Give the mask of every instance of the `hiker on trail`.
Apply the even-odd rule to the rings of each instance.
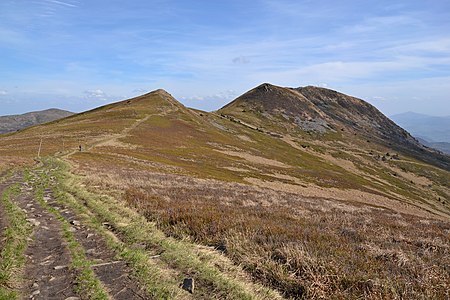
[[[82,146],[80,144],[79,146],[79,150],[81,153],[82,149]]]

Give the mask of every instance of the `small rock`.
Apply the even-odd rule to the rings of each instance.
[[[35,289],[36,289],[40,286],[36,283],[34,283],[32,287]]]
[[[37,290],[33,292],[32,295],[32,296],[36,296],[37,295],[41,293],[39,292],[41,291]]]
[[[182,285],[182,289],[186,290],[187,291],[192,294],[194,291],[194,279],[192,278],[185,278],[183,281]]]
[[[75,226],[79,226],[82,224],[80,222],[76,220],[72,220],[71,222],[70,220],[70,224],[74,225]]]
[[[69,297],[64,300],[78,300],[81,298],[75,297]]]
[[[94,236],[94,234],[90,233],[88,234],[87,234],[86,238],[88,239]]]
[[[40,225],[40,222],[35,219],[31,218],[29,219],[25,219],[32,224],[32,225],[37,227],[38,226]]]
[[[52,276],[49,280],[49,282],[51,282],[55,280],[56,278]]]
[[[56,266],[55,265],[54,270],[58,270],[66,268],[66,266]]]

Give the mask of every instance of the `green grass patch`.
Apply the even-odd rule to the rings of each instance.
[[[19,295],[18,289],[23,279],[22,276],[22,269],[25,263],[25,258],[24,254],[28,244],[28,239],[32,232],[32,228],[26,219],[26,214],[14,203],[13,198],[19,194],[20,188],[18,184],[15,184],[5,190],[1,197],[1,201],[6,217],[8,224],[8,226],[4,233],[5,239],[4,246],[1,250],[0,255],[0,299],[17,299]]]

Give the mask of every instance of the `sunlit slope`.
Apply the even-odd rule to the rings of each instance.
[[[368,149],[373,146],[368,143],[373,143],[384,146],[389,149],[401,152],[450,171],[450,157],[443,155],[423,146],[406,131],[384,115],[373,106],[363,100],[328,89],[315,87],[288,88],[276,86],[269,84],[262,84],[239,97],[218,111],[222,114],[235,118],[245,123],[253,125],[262,130],[288,133],[301,137],[313,136],[320,139],[340,140],[346,142],[363,142],[362,147]]]
[[[252,184],[314,197],[337,199],[343,201],[360,202],[418,214],[422,211],[446,218],[448,211],[449,186],[450,178],[447,171],[432,166],[375,142],[368,142],[349,129],[342,131],[332,118],[306,100],[300,103],[294,102],[299,92],[291,89],[292,101],[282,108],[280,115],[261,110],[249,113],[249,108],[233,108],[234,104],[216,113],[208,113],[186,108],[165,91],[158,90],[148,94],[102,107],[55,122],[32,128],[0,138],[0,154],[4,161],[8,158],[32,159],[37,156],[40,143],[42,137],[41,155],[64,155],[84,169],[113,167],[176,174]],[[321,127],[325,130],[312,131],[308,129]]]

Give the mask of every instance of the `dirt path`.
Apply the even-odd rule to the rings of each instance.
[[[71,261],[69,253],[61,234],[60,222],[51,214],[37,203],[34,198],[33,189],[25,184],[23,184],[21,193],[15,200],[16,204],[23,209],[27,216],[27,220],[33,225],[34,229],[32,239],[25,253],[27,261],[24,272],[25,278],[22,294],[25,298],[34,299],[65,299],[71,297],[77,297],[74,282],[75,275],[69,270],[68,266]]]
[[[56,201],[55,200],[50,189],[44,190],[44,197],[49,205],[60,211],[62,215],[72,226],[72,231],[79,242],[85,250],[87,258],[93,262],[93,269],[96,275],[107,289],[112,298],[119,300],[147,299],[144,293],[136,282],[130,275],[131,271],[123,261],[117,260],[114,253],[108,249],[106,242],[95,232],[82,224],[77,216],[70,210]]]
[[[21,175],[16,174],[0,185],[0,195],[10,186],[14,184],[21,184],[20,194],[11,200],[25,212],[27,220],[33,227],[32,237],[29,241],[25,254],[26,263],[22,272],[24,276],[24,281],[19,292],[24,299],[69,299],[74,300],[88,298],[78,295],[78,291],[83,290],[77,283],[76,279],[80,272],[71,266],[72,261],[71,252],[68,247],[69,240],[64,236],[62,224],[66,221],[59,219],[51,208],[56,209],[71,226],[70,230],[78,243],[80,244],[90,264],[92,269],[106,291],[109,299],[125,300],[142,299],[148,299],[135,280],[130,277],[131,271],[123,261],[117,260],[113,251],[109,250],[105,241],[102,237],[79,222],[79,218],[71,211],[57,202],[54,197],[51,189],[45,189],[41,202],[37,201],[35,195],[36,190],[30,183],[24,182]],[[7,221],[3,210],[0,206],[0,237],[6,228]],[[0,247],[4,241],[0,239]]]

